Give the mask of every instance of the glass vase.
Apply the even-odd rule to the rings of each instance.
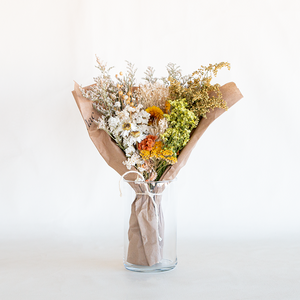
[[[159,272],[168,271],[174,269],[177,264],[177,219],[176,212],[177,206],[176,191],[176,179],[163,181],[152,181],[148,182],[127,180],[123,178],[122,198],[124,205],[124,261],[124,265],[126,269],[138,272]]]

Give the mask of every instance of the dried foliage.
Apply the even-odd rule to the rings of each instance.
[[[181,75],[178,71],[168,78],[170,85],[169,87],[170,97],[173,100],[181,99],[185,99],[187,104],[188,109],[194,112],[195,115],[199,118],[203,117],[206,118],[206,114],[212,109],[217,108],[227,109],[226,102],[222,99],[222,95],[219,89],[219,84],[212,85],[211,82],[212,78],[217,75],[218,70],[224,67],[230,68],[230,64],[222,62],[218,64],[212,65],[211,64],[207,67],[203,66],[192,74],[189,78],[179,76]],[[212,92],[215,95],[211,96]]]
[[[148,83],[153,84],[157,82],[158,78],[154,77],[154,73],[155,71],[153,67],[149,66],[144,73],[145,77],[141,79],[143,79],[148,82]]]

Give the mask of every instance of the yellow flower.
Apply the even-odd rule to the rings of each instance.
[[[156,142],[155,143],[153,149],[151,151],[151,158],[159,158],[159,153],[161,152],[162,148],[162,142],[160,141]]]
[[[176,163],[177,162],[177,158],[174,155],[173,151],[168,149],[162,149],[163,145],[164,144],[160,141],[156,142],[155,143],[152,150],[151,151],[147,150],[140,150],[139,152],[142,158],[146,161],[150,159],[154,159],[165,160],[167,163],[172,165]]]
[[[173,165],[174,164],[177,162],[177,158],[172,156],[173,157],[170,157],[166,158],[166,161]]]
[[[140,154],[143,159],[144,160],[148,160],[150,157],[150,151],[146,150],[140,150]]]
[[[149,106],[146,110],[146,112],[147,112],[151,115],[150,117],[149,124],[152,124],[154,120],[157,120],[158,121],[163,118],[163,114],[164,114],[162,110],[158,107],[154,106],[150,107]]]
[[[166,157],[169,156],[173,156],[173,152],[170,150],[163,150],[162,153],[162,155]]]
[[[168,163],[172,165],[176,163],[177,162],[177,158],[174,156],[174,152],[171,150],[167,149],[163,149],[160,147],[156,148],[158,149],[157,153],[156,158],[159,158],[164,160]],[[162,144],[160,141],[161,145],[159,146],[162,146]]]

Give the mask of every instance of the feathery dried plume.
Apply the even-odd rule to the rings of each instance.
[[[165,111],[165,104],[169,97],[169,88],[164,85],[158,82],[154,82],[156,83],[149,83],[141,84],[138,89],[136,93],[138,100],[139,98],[139,103],[141,103],[145,109],[149,107],[154,106],[158,107],[162,110]]]

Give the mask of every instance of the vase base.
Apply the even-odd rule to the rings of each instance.
[[[177,259],[176,261],[166,260],[168,259],[163,259],[161,262],[152,266],[146,266],[131,264],[127,262],[124,262],[124,265],[126,269],[131,271],[145,273],[157,273],[169,271],[173,270],[176,267],[177,263]]]

